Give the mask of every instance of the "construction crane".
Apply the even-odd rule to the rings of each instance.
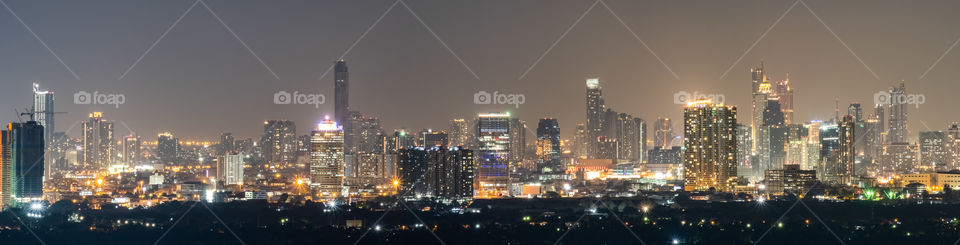
[[[18,115],[18,121],[19,119],[21,123],[22,121],[22,116],[29,115],[29,121],[34,121],[36,113],[37,114],[65,114],[68,112],[37,112],[33,109],[28,109],[24,111],[26,112],[20,112],[16,110],[15,111]]]

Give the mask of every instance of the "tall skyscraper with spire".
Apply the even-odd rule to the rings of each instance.
[[[334,69],[335,89],[335,121],[341,123],[347,122],[349,118],[348,112],[349,108],[349,84],[348,67],[346,63],[342,58],[336,64]]]
[[[763,124],[763,113],[766,108],[768,96],[771,92],[771,85],[767,81],[762,61],[760,66],[751,69],[752,81],[752,95],[751,136],[753,137],[752,142],[751,151],[753,154],[757,154],[758,148],[757,144],[760,142],[759,135],[760,137],[759,131]]]

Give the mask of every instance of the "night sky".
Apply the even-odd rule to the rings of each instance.
[[[673,94],[679,91],[724,94],[728,103],[740,107],[740,122],[749,123],[750,68],[763,60],[771,79],[782,79],[787,72],[796,91],[796,120],[831,119],[836,97],[843,111],[849,102],[860,102],[870,109],[874,93],[905,79],[908,94],[924,94],[927,103],[909,109],[911,140],[920,131],[944,129],[951,121],[960,121],[956,108],[960,84],[953,78],[960,75],[960,48],[947,53],[933,69],[929,69],[960,37],[960,1],[841,1],[807,0],[797,5],[751,49],[752,44],[796,1],[655,1],[607,0],[597,5],[531,69],[531,65],[596,1],[591,0],[481,1],[408,0],[404,1],[450,49],[452,53],[400,3],[344,56],[350,68],[351,108],[381,118],[387,131],[397,127],[447,129],[451,118],[475,116],[477,112],[508,111],[523,118],[533,130],[539,117],[558,117],[563,137],[571,137],[574,125],[585,120],[584,78],[599,75],[607,104],[615,109],[652,121],[658,116],[681,117],[682,107],[673,103]],[[78,79],[5,8],[0,13],[0,118],[2,122],[16,121],[14,109],[22,110],[31,104],[30,86],[34,80],[57,94],[56,110],[69,113],[57,116],[57,131],[64,131],[93,111],[103,111],[106,118],[117,121],[117,135],[129,134],[127,127],[153,141],[159,131],[169,131],[182,138],[212,140],[225,131],[243,137],[259,137],[264,119],[289,119],[297,122],[299,134],[306,134],[324,115],[333,113],[333,73],[318,79],[395,1],[318,1],[314,0],[254,1],[207,0],[203,1],[256,53],[252,54],[202,4],[198,4],[120,80],[120,76],[196,1],[192,0],[146,1],[115,0],[57,1],[3,0],[76,75]],[[308,105],[274,105],[273,94],[279,90],[326,94],[326,103],[318,109]],[[527,102],[519,107],[473,104],[473,94],[479,90],[524,94]],[[81,91],[124,94],[126,102],[118,107],[73,104],[73,93]],[[680,79],[676,77],[603,6],[609,6]],[[834,32],[839,40],[808,10],[807,5]],[[68,133],[79,136],[79,125]]]

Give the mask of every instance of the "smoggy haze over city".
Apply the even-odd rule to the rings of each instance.
[[[679,91],[724,94],[727,104],[742,107],[741,123],[749,124],[750,68],[763,61],[771,79],[780,80],[788,73],[796,95],[796,121],[833,118],[836,97],[843,112],[850,102],[864,103],[864,114],[872,113],[873,94],[905,79],[907,94],[924,94],[927,103],[909,109],[910,136],[914,142],[918,131],[943,130],[948,123],[960,120],[956,113],[960,50],[947,51],[960,37],[959,2],[865,1],[792,1],[638,1],[608,0],[594,6],[595,1],[408,1],[395,7],[350,50],[351,46],[395,1],[204,1],[216,15],[198,4],[144,56],[144,52],[196,1],[190,0],[166,1],[39,1],[7,0],[6,4],[53,52],[49,51],[10,11],[0,11],[0,80],[5,87],[0,91],[0,122],[18,121],[13,110],[30,108],[32,81],[57,94],[56,110],[69,113],[57,116],[57,131],[64,131],[93,111],[103,111],[106,119],[118,121],[117,134],[128,134],[127,127],[149,137],[166,130],[189,139],[215,139],[222,131],[253,138],[261,132],[263,119],[290,119],[298,124],[298,134],[304,134],[326,114],[333,114],[333,72],[319,78],[342,54],[350,67],[350,106],[366,115],[381,117],[387,130],[398,127],[447,129],[451,118],[473,118],[478,112],[508,111],[531,123],[542,117],[558,117],[563,137],[572,137],[574,124],[584,122],[584,78],[600,76],[607,105],[650,121],[658,116],[681,117],[681,106],[673,103],[673,95]],[[274,105],[273,94],[280,90],[324,94],[327,102],[318,109],[308,105]],[[118,107],[72,104],[76,91],[125,94],[126,102]],[[518,106],[474,105],[473,94],[480,91],[525,94],[525,104]],[[655,53],[656,57],[616,18],[618,17]],[[237,40],[230,29],[253,51]]]

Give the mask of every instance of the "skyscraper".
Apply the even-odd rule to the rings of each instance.
[[[684,189],[688,191],[715,189],[719,191],[730,191],[735,184],[737,171],[736,107],[720,105],[716,105],[709,101],[696,101],[688,104],[684,109]]]
[[[954,122],[949,127],[947,130],[947,143],[948,159],[950,163],[946,169],[952,170],[956,169],[960,169],[960,123]]]
[[[839,131],[840,152],[839,159],[840,169],[839,174],[841,182],[851,183],[857,172],[856,167],[856,133],[857,127],[855,115],[845,115],[843,118],[839,126]]]
[[[658,117],[655,125],[654,126],[655,135],[654,136],[654,147],[658,146],[665,149],[671,147],[671,142],[674,136],[674,134],[671,120],[666,117]]]
[[[510,181],[509,176],[509,163],[511,136],[509,133],[511,120],[509,114],[497,113],[488,113],[486,114],[480,114],[477,119],[477,140],[479,143],[479,152],[480,157],[477,170],[476,182],[479,187],[476,191],[477,198],[495,198],[508,196],[508,189]]]
[[[789,74],[786,74],[786,78],[780,81],[777,85],[777,89],[775,93],[778,97],[779,102],[782,111],[784,115],[784,124],[791,124],[794,118],[793,114],[794,110],[794,89],[790,87],[789,80]]]
[[[3,175],[0,179],[2,183],[0,187],[0,193],[2,193],[2,202],[4,206],[10,206],[42,200],[43,192],[44,154],[44,128],[37,121],[29,121],[25,123],[9,123],[6,129],[0,133],[0,162],[2,167],[0,171]]]
[[[431,129],[427,129],[421,131],[418,135],[418,145],[428,149],[434,147],[439,147],[446,148],[448,145],[448,134],[443,131],[435,131]]]
[[[465,119],[453,119],[451,122],[450,133],[450,137],[449,142],[451,147],[462,146],[470,146],[471,140],[469,126]]]
[[[598,150],[598,144],[597,139],[601,134],[602,119],[604,112],[604,101],[602,97],[602,90],[599,84],[599,78],[588,78],[586,81],[586,122],[585,126],[586,132],[585,134],[586,138],[586,155],[590,158],[595,157]]]
[[[112,163],[115,153],[114,124],[104,119],[101,112],[94,112],[89,115],[89,119],[82,122],[82,140],[83,150],[80,159],[81,165],[85,168],[99,170],[106,170]]]
[[[172,134],[168,132],[158,134],[157,142],[157,149],[159,158],[162,163],[168,164],[177,162],[178,155],[180,150],[179,147],[179,139],[174,138]]]
[[[294,121],[284,120],[270,120],[264,122],[264,132],[262,138],[263,158],[268,162],[291,162],[295,160],[295,156],[297,149],[297,142],[296,127]]]
[[[553,118],[544,118],[539,120],[537,130],[537,139],[536,148],[538,159],[537,166],[539,174],[554,174],[563,173],[565,169],[560,158],[561,151],[560,146],[560,130],[558,120]]]
[[[349,108],[349,78],[348,67],[346,63],[343,59],[336,62],[334,69],[335,91],[335,121],[342,123],[346,122],[349,118],[348,112]]]
[[[890,112],[889,118],[888,143],[907,143],[909,131],[908,128],[908,110],[907,103],[903,103],[898,99],[906,96],[906,94],[904,82],[901,81],[898,87],[894,87],[890,89],[890,98],[891,103],[889,104]]]
[[[33,107],[29,113],[33,113],[33,120],[37,122],[44,127],[44,142],[47,143],[51,142],[51,137],[55,131],[54,108],[54,93],[51,91],[40,90],[39,84],[35,83],[33,85]]]
[[[224,152],[224,155],[218,157],[217,168],[217,182],[225,186],[232,185],[243,185],[243,171],[244,167],[243,156],[234,151]]]
[[[220,141],[218,151],[218,155],[225,155],[225,153],[237,150],[235,146],[235,139],[232,133],[222,133],[220,137]]]
[[[753,138],[751,151],[753,154],[757,154],[760,135],[760,129],[763,125],[763,113],[767,104],[768,96],[771,92],[771,85],[767,82],[763,66],[763,62],[759,66],[751,69],[752,81],[752,112],[751,125],[752,129],[751,134]]]
[[[948,138],[946,133],[942,131],[927,131],[919,133],[920,163],[918,167],[920,172],[948,171],[949,169],[947,146],[946,141],[947,143]]]
[[[140,162],[141,158],[141,138],[136,135],[129,135],[124,137],[122,148],[122,162],[128,166],[134,166]]]
[[[341,195],[344,185],[344,133],[342,128],[336,123],[328,119],[319,123],[316,129],[311,132],[311,147],[310,176],[312,184],[317,190],[319,195],[324,198],[335,198]]]
[[[524,121],[514,117],[510,119],[508,135],[509,135],[509,158],[512,167],[520,167],[523,163],[524,157],[526,154],[526,133],[528,130]]]

